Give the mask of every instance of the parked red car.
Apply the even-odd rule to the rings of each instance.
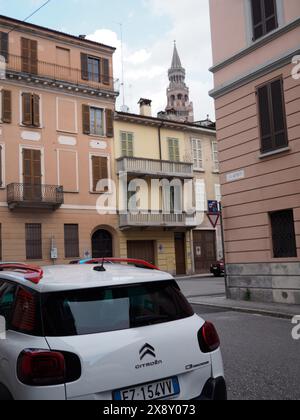
[[[220,277],[224,275],[225,273],[225,268],[224,259],[222,259],[211,265],[210,272],[216,277]]]

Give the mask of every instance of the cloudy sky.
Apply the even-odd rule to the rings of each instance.
[[[121,78],[121,49],[120,22],[123,28],[123,38],[126,104],[130,107],[130,112],[138,112],[137,103],[140,97],[145,97],[153,100],[153,114],[166,107],[166,90],[168,83],[167,72],[171,62],[173,47],[173,41],[176,40],[182,63],[187,71],[187,83],[190,88],[190,95],[194,105],[196,119],[204,119],[208,113],[213,119],[214,115],[213,101],[208,97],[208,92],[212,87],[212,78],[208,70],[211,65],[211,50],[208,0],[112,0],[108,1],[100,0],[52,0],[49,4],[28,21],[77,35],[86,34],[91,39],[117,47],[117,51],[114,59],[114,68],[115,78]],[[45,2],[45,0],[0,0],[0,13],[6,15],[20,19],[24,19],[36,8]],[[121,96],[117,104],[118,109],[122,103]]]

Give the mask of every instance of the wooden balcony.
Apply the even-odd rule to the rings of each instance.
[[[130,175],[146,176],[161,178],[161,177],[172,178],[193,178],[193,163],[177,162],[149,159],[130,157],[123,157],[118,159],[117,160],[117,171],[120,175],[120,173],[124,172]]]
[[[20,56],[9,54],[7,60],[4,73],[6,78],[11,79],[15,78],[20,81],[39,84],[63,89],[64,88],[69,90],[84,91],[87,89],[94,94],[103,92],[109,94],[118,94],[119,87],[114,79],[104,74],[99,75],[88,72],[83,79],[82,69],[78,68],[66,67],[52,63],[38,60],[33,63],[33,65],[28,65],[28,60],[24,59]]]
[[[59,208],[64,202],[64,194],[62,186],[44,185],[37,185],[16,183],[12,183],[7,186],[7,201],[9,209],[13,210],[18,208],[37,209],[42,209],[55,210]]]
[[[195,228],[197,224],[195,217],[195,215],[187,215],[186,213],[176,214],[175,213],[165,214],[161,212],[159,213],[146,212],[122,214],[120,216],[120,229],[126,229],[134,227],[137,228],[153,228],[157,227],[172,228]]]

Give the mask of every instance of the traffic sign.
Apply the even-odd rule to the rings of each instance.
[[[220,213],[216,214],[218,213],[207,213],[208,218],[210,222],[214,229],[217,225],[219,221],[220,217]]]
[[[220,213],[219,209],[219,205],[218,201],[214,200],[215,201],[209,200],[208,203],[208,213],[213,214],[218,214]]]

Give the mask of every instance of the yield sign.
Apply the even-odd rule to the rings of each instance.
[[[220,213],[208,213],[207,215],[211,224],[215,229],[217,225],[220,218]]]

